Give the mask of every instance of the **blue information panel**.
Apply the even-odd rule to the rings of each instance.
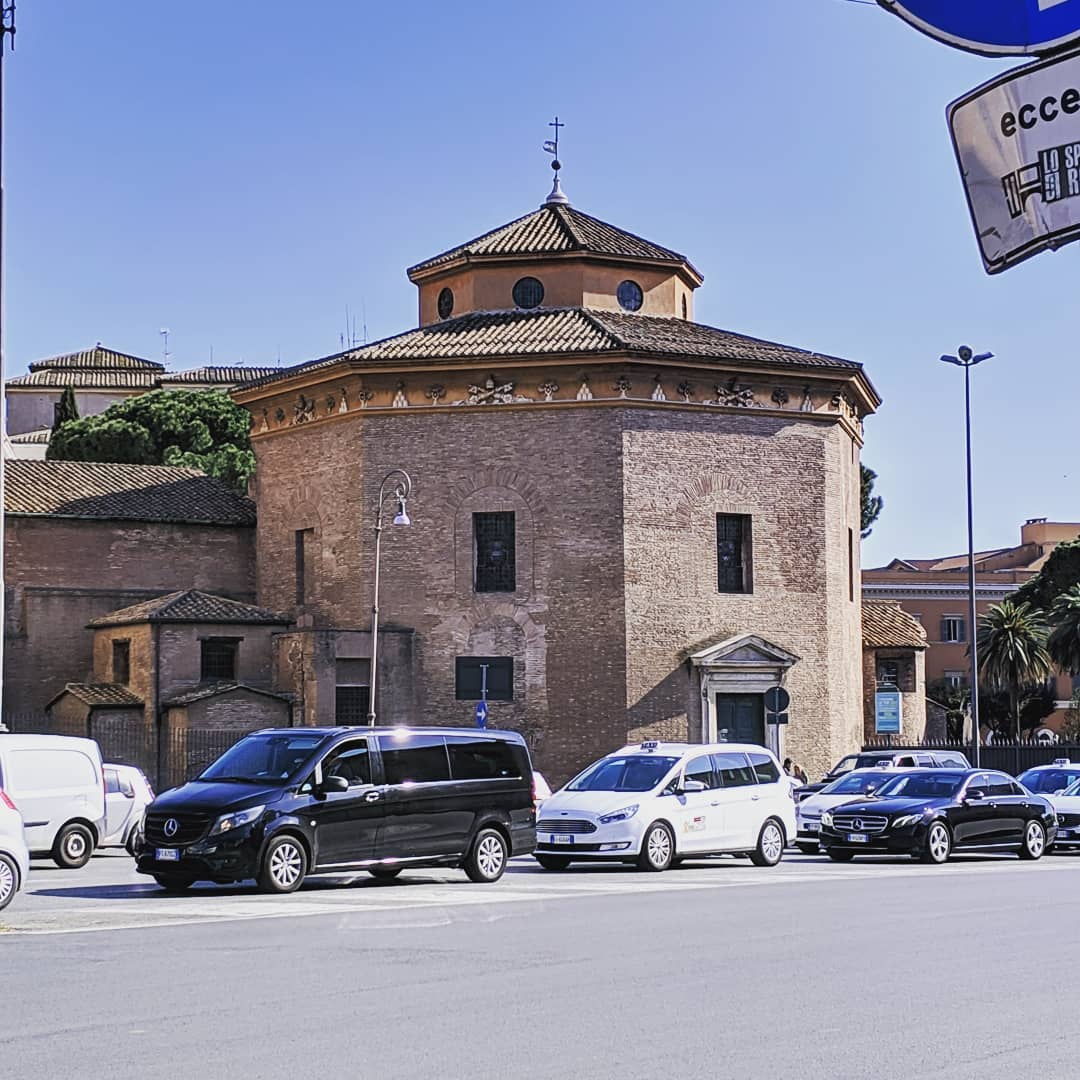
[[[1042,55],[1061,48],[1080,37],[1080,0],[878,0],[879,4],[930,36],[955,47],[985,55]]]
[[[875,732],[879,734],[899,734],[901,727],[901,693],[897,690],[882,690],[876,692],[875,699],[876,708],[875,713]]]

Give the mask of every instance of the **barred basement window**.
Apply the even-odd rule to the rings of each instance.
[[[751,520],[750,515],[717,514],[717,525],[718,591],[728,593],[748,593],[752,591],[750,580],[751,554]]]
[[[474,590],[479,593],[496,592],[514,592],[516,587],[515,513],[511,512],[473,513],[474,550]]]
[[[240,639],[232,638],[206,638],[201,641],[201,681],[227,682],[236,680],[238,646]]]
[[[360,685],[337,685],[335,696],[335,723],[343,726],[362,725],[366,723],[369,709],[370,693],[368,686]]]

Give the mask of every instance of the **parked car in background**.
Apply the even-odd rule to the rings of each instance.
[[[964,754],[956,751],[938,750],[916,751],[897,751],[885,749],[848,755],[841,759],[826,775],[820,783],[809,784],[797,789],[795,798],[799,802],[819,791],[836,779],[854,770],[878,766],[891,766],[895,768],[970,768],[970,763]]]
[[[21,810],[27,846],[32,855],[50,855],[61,868],[77,868],[86,864],[104,834],[106,815],[106,796],[100,748],[94,740],[67,736],[2,734],[0,738],[0,785]]]
[[[308,874],[342,874],[365,870],[384,881],[411,867],[460,866],[473,882],[493,883],[503,875],[509,857],[531,853],[536,842],[532,767],[524,739],[516,732],[454,728],[334,728],[267,729],[244,737],[193,781],[158,796],[146,811],[143,835],[137,846],[137,869],[169,890],[184,890],[198,880],[228,883],[254,878],[264,892],[283,893],[296,890]]]
[[[538,812],[543,802],[552,796],[552,789],[542,774],[535,770],[533,772],[533,796],[534,806]]]
[[[796,808],[798,827],[796,846],[803,854],[813,854],[819,852],[819,837],[822,813],[850,801],[869,796],[897,774],[900,768],[887,764],[879,767],[853,770],[836,779],[819,791],[797,803]]]
[[[628,863],[647,871],[662,871],[682,859],[730,853],[747,854],[757,866],[772,866],[780,861],[785,844],[796,835],[796,822],[791,787],[773,754],[761,746],[724,743],[708,745],[648,741],[616,751],[593,764],[544,803],[537,826],[536,860],[547,870],[563,870],[575,861],[611,861]]]
[[[1080,763],[1075,763],[1065,759],[1057,759],[1052,764],[1036,766],[1021,773],[1017,778],[1024,787],[1035,794],[1050,795],[1062,792],[1080,778]]]
[[[105,763],[103,767],[106,791],[106,821],[105,832],[100,842],[100,847],[124,847],[134,855],[134,843],[142,823],[144,811],[154,799],[154,793],[148,780],[141,770],[133,766]]]
[[[1080,847],[1080,777],[1063,790],[1057,790],[1044,796],[1054,808],[1057,818],[1057,831],[1054,846],[1054,850]]]
[[[29,855],[25,840],[23,819],[16,805],[5,791],[0,787],[0,910],[6,907],[25,883],[29,869]]]
[[[868,799],[861,799],[821,813],[820,843],[831,859],[845,862],[860,854],[907,854],[931,863],[944,863],[953,851],[970,850],[1013,851],[1026,859],[1037,860],[1056,839],[1056,812],[1045,798],[1032,794],[1006,773],[984,770],[933,770],[914,770],[892,778]]]

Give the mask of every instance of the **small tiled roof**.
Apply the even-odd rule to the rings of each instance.
[[[51,435],[51,428],[44,428],[12,435],[9,436],[9,441],[14,444],[29,445],[44,445],[49,443]]]
[[[862,604],[862,623],[863,645],[868,648],[905,648],[924,649],[927,644],[927,635],[921,624],[895,601],[864,600]]]
[[[99,342],[92,348],[36,361],[29,365],[29,371],[80,369],[137,370],[162,373],[165,369],[163,364],[106,348]]]
[[[225,623],[288,624],[291,620],[286,616],[239,601],[194,590],[183,590],[174,592],[100,616],[87,625],[91,628],[96,628],[146,622],[157,623]]]
[[[567,205],[546,203],[540,209],[409,268],[409,277],[461,258],[480,257],[503,257],[577,253],[654,261],[687,263],[683,255],[644,239]]]
[[[7,514],[170,523],[249,526],[255,523],[255,504],[220,481],[194,469],[141,465],[13,459],[6,463],[5,510]]]
[[[747,365],[858,370],[863,366],[852,361],[755,338],[672,317],[646,316],[598,309],[574,307],[472,313],[427,326],[355,349],[278,371],[271,376],[246,385],[246,390],[310,370],[332,366],[344,361],[365,362],[506,358],[574,354],[634,353],[652,356],[678,356]]]
[[[108,369],[46,369],[31,372],[25,375],[15,377],[7,381],[7,387],[65,388],[84,389],[150,390],[158,386],[159,376],[155,371]]]
[[[141,707],[145,702],[123,685],[111,683],[92,684],[78,683],[68,683],[57,699],[65,692],[69,693],[85,704],[94,707]]]
[[[165,707],[174,707],[187,705],[207,698],[214,697],[240,690],[266,697],[288,702],[292,700],[292,695],[278,693],[236,682],[221,684],[215,684],[198,687],[170,698],[162,703]]]
[[[196,384],[217,385],[229,387],[272,375],[280,369],[273,367],[218,366],[207,366],[185,371],[160,375],[159,383],[163,386],[174,384]]]

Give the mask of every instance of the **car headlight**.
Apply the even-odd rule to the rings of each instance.
[[[923,818],[923,814],[919,812],[899,816],[893,820],[892,825],[895,828],[902,828],[914,826],[921,822]]]
[[[639,804],[632,804],[612,813],[601,816],[598,821],[602,824],[609,824],[630,819],[636,814],[639,808]]]
[[[831,827],[833,823],[833,816],[831,812],[827,811],[823,811],[820,818],[821,824],[827,826]]]
[[[265,809],[265,805],[259,805],[237,812],[219,817],[210,831],[209,836],[219,835],[250,824],[258,819]]]

